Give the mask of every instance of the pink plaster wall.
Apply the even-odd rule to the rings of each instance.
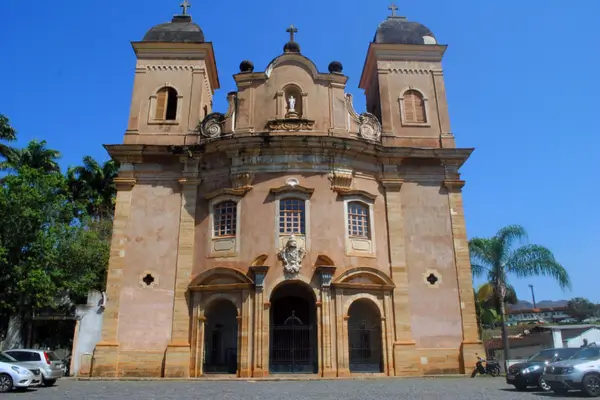
[[[462,339],[461,315],[458,292],[448,200],[448,196],[438,183],[427,185],[412,183],[405,183],[402,188],[402,193],[408,272],[412,331],[418,347],[457,347]],[[430,288],[423,275],[427,269],[438,270],[442,280],[438,288]]]
[[[125,249],[125,269],[123,278],[124,282],[120,298],[118,340],[122,350],[154,350],[167,345],[170,339],[176,265],[181,198],[176,181],[147,183],[139,182],[133,187],[131,210],[127,231],[127,243]],[[143,288],[139,281],[146,271],[151,272],[154,277],[158,279],[158,285],[153,289]]]

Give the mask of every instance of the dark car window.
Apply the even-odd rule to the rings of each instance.
[[[557,351],[553,349],[551,350],[545,350],[538,353],[529,358],[528,361],[533,362],[544,362],[552,360],[555,356],[557,352]]]
[[[50,351],[45,353],[47,354],[49,360],[52,361],[60,361],[59,357],[53,352]]]
[[[6,353],[10,356],[14,358],[16,360],[22,362],[29,361],[29,357],[27,353],[26,352],[16,351],[7,351]]]
[[[0,362],[2,362],[13,363],[17,361],[12,357],[11,357],[8,355],[0,353]]]
[[[582,349],[576,353],[570,358],[572,359],[586,359],[591,360],[595,359],[600,358],[600,348],[596,347],[589,347],[591,348],[586,348]]]
[[[556,361],[564,360],[569,358],[571,357],[575,354],[581,350],[578,348],[563,348],[561,349],[556,349],[557,357]]]

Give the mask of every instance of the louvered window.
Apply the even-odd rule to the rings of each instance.
[[[164,87],[158,91],[156,101],[155,120],[176,120],[178,96],[176,90],[170,87]]]
[[[404,95],[403,103],[404,113],[404,122],[409,123],[426,123],[425,107],[425,103],[423,98],[421,94],[414,90],[408,90]]]

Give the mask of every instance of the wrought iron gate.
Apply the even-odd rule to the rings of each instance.
[[[284,324],[278,325],[273,324],[271,328],[270,359],[270,371],[273,373],[316,373],[316,362],[315,351],[316,347],[314,329],[313,325],[305,325],[292,311],[292,315],[285,320]]]
[[[350,371],[355,372],[379,372],[383,371],[383,356],[381,342],[381,326],[378,324],[370,325],[364,321],[349,321],[348,330]]]

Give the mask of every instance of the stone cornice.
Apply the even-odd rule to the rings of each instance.
[[[251,185],[246,187],[236,188],[228,188],[216,190],[207,194],[205,197],[208,201],[218,197],[227,195],[229,196],[242,197],[252,189]]]
[[[461,180],[444,180],[443,182],[443,186],[450,192],[457,193],[457,192],[461,192],[465,184],[465,181]]]
[[[371,43],[368,50],[359,84],[359,88],[367,90],[371,80],[377,69],[377,61],[418,61],[441,62],[447,47],[446,45],[417,45],[381,44]]]
[[[370,142],[348,138],[329,137],[305,135],[272,135],[264,138],[260,136],[230,137],[223,139],[189,146],[143,145],[132,144],[110,145],[104,146],[113,158],[121,162],[141,163],[145,156],[157,156],[172,157],[187,153],[199,157],[207,153],[230,152],[242,153],[247,149],[259,149],[261,154],[308,154],[321,155],[325,157],[374,158],[381,164],[392,165],[402,164],[403,160],[414,159],[437,159],[458,167],[462,166],[474,149],[470,148],[430,148],[408,147],[387,147],[375,142]]]
[[[300,193],[308,195],[312,195],[314,191],[314,188],[309,188],[299,185],[295,185],[293,186],[289,185],[286,185],[275,188],[271,188],[269,192],[273,194],[294,193]]]
[[[361,196],[370,200],[374,202],[377,197],[377,195],[368,192],[363,190],[355,190],[340,188],[334,188],[334,191],[338,193],[338,195],[343,196]]]
[[[135,185],[137,181],[136,179],[132,178],[120,178],[118,177],[113,180],[118,191],[127,191],[132,190]]]
[[[141,42],[132,42],[132,46],[138,59],[149,60],[204,60],[206,64],[208,74],[211,85],[212,92],[220,88],[217,69],[212,42],[196,43],[175,43],[145,42]]]

